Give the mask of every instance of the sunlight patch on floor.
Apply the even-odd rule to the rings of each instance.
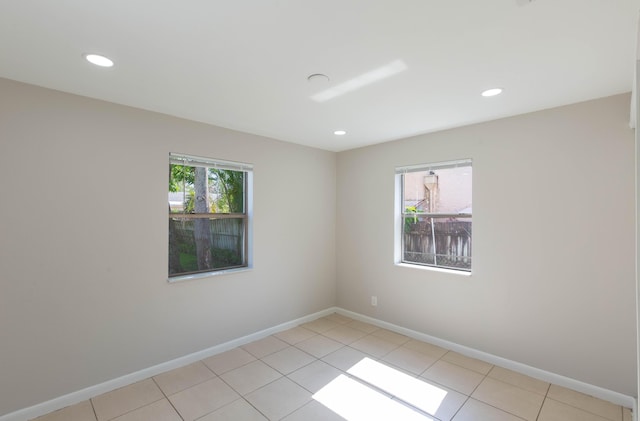
[[[435,415],[447,395],[447,391],[425,382],[386,365],[368,358],[364,358],[346,372],[355,378],[342,374],[338,376],[316,393],[313,398],[348,421],[397,420],[418,421],[433,420],[428,414]]]
[[[364,358],[346,372],[396,397],[405,402],[430,414],[435,415],[447,395],[447,391],[381,363],[368,358]]]
[[[407,421],[432,421],[432,418],[415,411],[399,402],[359,382],[344,375],[340,375],[312,396],[314,399],[348,421],[400,420]]]

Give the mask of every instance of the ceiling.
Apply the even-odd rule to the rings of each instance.
[[[0,2],[0,76],[15,80],[332,151],[339,151],[425,133],[631,91],[635,64],[639,0],[115,0],[8,0]],[[84,53],[101,53],[114,60],[115,66],[107,69],[94,66],[83,60]],[[492,87],[504,87],[503,95],[484,99],[480,92]],[[320,73],[328,76],[311,79],[307,76]],[[348,132],[342,136],[332,134],[338,129]]]

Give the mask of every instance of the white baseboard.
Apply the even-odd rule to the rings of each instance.
[[[46,414],[89,399],[94,397],[157,375],[198,361],[245,344],[294,327],[338,311],[334,306],[316,313],[300,318],[221,344],[181,357],[120,377],[61,396],[45,402],[4,415],[0,416],[0,421],[27,421]]]
[[[568,388],[633,409],[634,421],[639,421],[637,417],[637,400],[633,397],[592,385],[497,356],[396,325],[336,307],[332,307],[316,313],[309,315],[221,344],[117,378],[26,408],[1,416],[0,421],[27,421],[40,416],[86,400],[99,395],[192,363],[279,332],[336,312],[345,316],[403,334],[412,338],[428,342],[473,358],[479,359],[544,381]]]
[[[636,409],[637,403],[636,398],[586,383],[570,378],[533,367],[484,352],[409,329],[343,309],[337,308],[336,312],[342,315],[405,335],[418,340],[425,341],[470,357],[474,358],[550,383],[571,389],[632,409],[635,417],[637,413]]]

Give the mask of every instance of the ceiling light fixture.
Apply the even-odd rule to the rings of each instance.
[[[103,67],[112,67],[115,63],[110,59],[104,56],[96,54],[91,53],[89,54],[85,54],[83,55],[86,60],[91,63],[98,66]]]
[[[334,130],[334,135],[341,136],[346,135],[346,131],[342,130],[336,130],[335,132]]]
[[[498,95],[502,93],[504,89],[500,88],[491,88],[493,89],[488,89],[482,92],[481,95],[484,97],[490,97]]]
[[[330,79],[327,75],[319,73],[314,73],[316,74],[312,74],[307,77],[307,80],[312,83],[326,83],[330,81]]]

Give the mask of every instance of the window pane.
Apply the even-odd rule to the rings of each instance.
[[[461,167],[412,172],[404,174],[404,208],[413,207],[419,211],[430,213],[472,213],[471,191],[472,187],[472,166],[467,166]]]
[[[225,170],[203,167],[198,167],[170,164],[169,201],[171,213],[245,213],[245,197],[246,174],[241,171]]]
[[[218,213],[245,213],[245,196],[244,192],[246,183],[244,172],[240,171],[213,169],[209,169],[210,177],[210,196],[214,211]]]
[[[251,165],[183,155],[170,154],[169,163],[169,277],[235,268],[248,267],[250,263],[249,243],[251,223],[248,219],[247,204],[250,193],[248,187],[251,177]]]
[[[169,275],[173,276],[242,266],[246,264],[244,249],[245,218],[227,218],[219,219],[211,218],[193,219],[181,218],[177,215],[169,218]]]
[[[432,218],[424,216],[405,216],[404,221],[404,237],[403,262],[414,263],[466,270],[471,270],[471,255],[472,223],[470,218]]]
[[[402,262],[471,271],[472,245],[472,171],[471,165],[449,166],[438,168],[438,164],[431,164],[428,169],[409,172],[402,175]]]

